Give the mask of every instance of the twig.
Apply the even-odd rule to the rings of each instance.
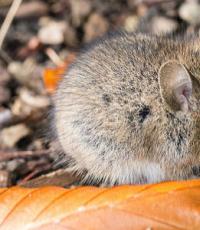
[[[4,161],[8,161],[16,158],[25,158],[36,157],[44,155],[48,155],[52,152],[49,150],[45,150],[29,151],[9,151],[11,152],[3,151],[1,149],[0,154],[0,162]]]
[[[37,168],[31,172],[18,183],[20,184],[24,184],[32,179],[39,174],[43,173],[43,175],[46,171],[51,169],[52,168],[52,164],[48,163],[50,164],[43,165],[39,167],[41,168]]]
[[[1,27],[0,32],[0,49],[1,49],[6,35],[14,18],[17,11],[19,7],[23,0],[14,0],[12,4],[4,21]]]
[[[65,64],[54,50],[50,48],[47,48],[46,51],[47,56],[48,56],[53,63],[58,66],[61,66]]]

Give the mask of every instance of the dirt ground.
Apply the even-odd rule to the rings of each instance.
[[[17,11],[14,16],[14,19],[3,37],[5,30],[5,24],[2,26],[11,9],[11,3],[18,1],[2,0],[0,2],[0,187],[29,183],[33,179],[57,169],[54,163],[57,159],[54,149],[55,145],[54,141],[49,141],[45,134],[46,134],[49,124],[47,117],[47,112],[52,104],[51,95],[48,91],[43,82],[44,70],[48,67],[55,67],[60,65],[74,55],[86,44],[108,32],[122,29],[130,32],[139,31],[147,33],[159,34],[166,36],[172,33],[178,35],[200,33],[200,2],[196,0],[176,0],[89,0],[44,0],[22,1]],[[71,185],[76,183],[75,179],[69,174],[65,174],[65,185]],[[40,182],[47,183],[48,181],[47,177],[43,177]],[[59,178],[63,181],[63,173]],[[58,184],[55,180],[53,183]]]

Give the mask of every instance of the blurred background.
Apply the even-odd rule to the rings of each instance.
[[[44,129],[50,125],[46,118],[46,113],[51,106],[51,97],[53,88],[52,76],[56,78],[56,73],[60,73],[73,61],[80,49],[86,44],[110,31],[116,31],[121,29],[130,32],[139,32],[158,34],[163,36],[167,36],[172,33],[181,36],[185,34],[200,34],[200,2],[197,0],[160,0],[31,0],[0,0],[0,187],[23,183],[48,171],[54,170],[52,163],[56,158],[54,150],[57,144],[44,138]]]

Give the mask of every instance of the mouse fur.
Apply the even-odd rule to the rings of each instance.
[[[57,140],[60,144],[63,154],[67,159],[71,159],[68,165],[73,171],[84,175],[84,180],[93,183],[99,182],[111,185],[116,184],[134,184],[155,183],[160,181],[189,179],[195,177],[193,169],[200,167],[200,147],[199,143],[200,137],[200,39],[196,37],[189,38],[185,37],[177,38],[172,36],[167,37],[137,33],[120,33],[115,35],[104,37],[98,40],[80,54],[68,70],[60,83],[54,98],[53,122]]]

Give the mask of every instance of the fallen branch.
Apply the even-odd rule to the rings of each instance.
[[[0,162],[12,160],[18,158],[25,158],[36,157],[41,156],[48,155],[52,152],[49,150],[45,150],[29,151],[11,151],[9,152],[0,150]]]
[[[23,0],[14,0],[12,4],[4,21],[1,27],[0,32],[0,49],[1,49],[5,38],[7,33],[14,18],[19,7]]]

